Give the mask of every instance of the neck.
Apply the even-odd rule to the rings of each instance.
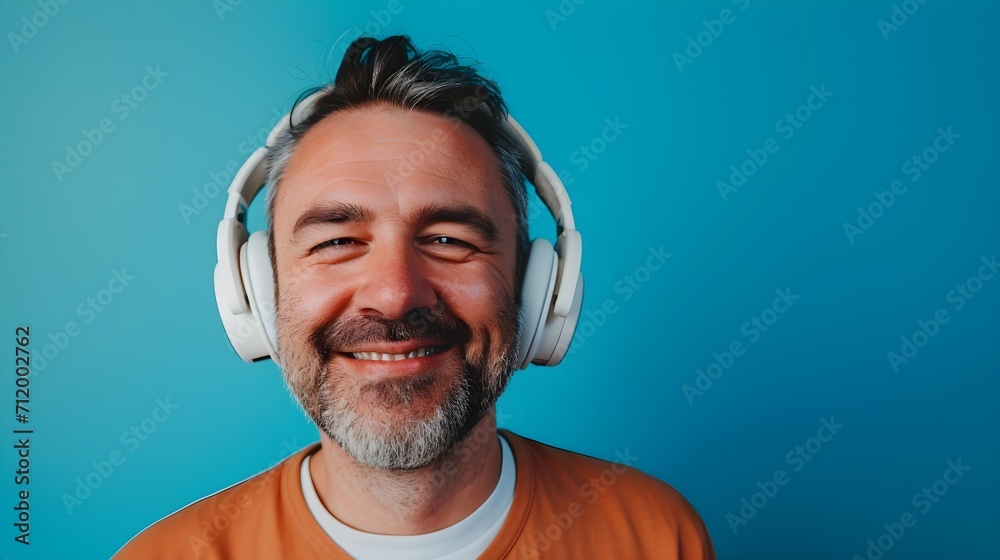
[[[499,481],[502,456],[497,434],[495,414],[491,411],[476,424],[469,436],[448,453],[426,467],[403,471],[379,469],[360,464],[321,431],[321,448],[310,460],[310,473],[319,498],[332,515],[347,525],[365,532],[390,535],[417,535],[440,530],[461,521],[487,500]]]

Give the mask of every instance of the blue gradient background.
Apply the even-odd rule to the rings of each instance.
[[[0,192],[0,321],[11,356],[15,326],[29,323],[36,356],[68,320],[80,322],[81,332],[31,380],[31,547],[14,543],[13,363],[3,367],[0,424],[0,555],[15,558],[107,558],[133,534],[179,507],[267,467],[317,438],[270,362],[246,365],[230,349],[218,319],[212,288],[216,228],[225,196],[207,196],[205,209],[185,219],[181,211],[230,160],[241,164],[254,137],[304,90],[333,76],[337,53],[367,24],[380,35],[408,32],[420,47],[444,46],[478,60],[501,85],[513,111],[557,170],[572,173],[571,195],[585,242],[587,333],[560,367],[519,372],[501,402],[502,426],[550,444],[609,459],[628,449],[639,467],[677,487],[702,514],[721,558],[815,559],[864,557],[867,543],[909,510],[918,522],[884,555],[886,559],[995,558],[999,518],[1000,278],[991,281],[959,312],[945,298],[1000,249],[998,4],[929,0],[885,41],[876,23],[891,16],[894,2],[762,2],[654,2],[585,2],[552,27],[545,14],[560,2],[449,3],[412,0],[385,23],[387,2],[261,2],[246,0],[220,15],[210,0],[150,3],[76,0],[66,5],[16,51],[9,40],[40,8],[36,1],[1,3],[0,149],[5,177]],[[111,452],[124,449],[121,434],[150,416],[159,397],[180,407],[70,514],[61,500]],[[715,185],[770,136],[781,148],[725,202]],[[842,227],[899,177],[908,190],[851,244]],[[896,373],[886,357],[941,307],[952,319]],[[59,182],[51,165],[106,116],[117,128]],[[740,327],[786,287],[801,298],[751,345]],[[747,349],[703,394],[689,401],[681,389],[735,340]],[[734,534],[727,518],[780,468],[791,480]],[[961,137],[914,183],[900,167],[950,125]],[[736,19],[681,72],[671,57],[726,8]],[[797,473],[783,459],[831,416],[845,427]],[[972,469],[924,515],[910,501],[958,458]],[[775,123],[823,84],[834,95],[788,140],[775,131]],[[113,100],[140,84],[148,64],[170,73],[124,121],[109,109]],[[103,288],[121,266],[136,279],[88,324],[76,308]],[[600,136],[606,117],[629,125],[585,170],[574,152]],[[660,245],[674,255],[626,300],[622,285]],[[532,233],[552,237],[552,220],[539,214]],[[617,311],[601,320],[595,313],[607,299]],[[250,223],[263,227],[259,204]]]

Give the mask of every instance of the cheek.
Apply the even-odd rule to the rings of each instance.
[[[506,303],[506,299],[513,296],[513,287],[495,267],[485,265],[479,270],[439,276],[435,284],[440,297],[447,307],[464,319],[476,317],[480,320],[470,321],[475,324],[482,323],[484,318],[494,316],[494,310]]]
[[[332,316],[336,316],[336,312],[348,299],[348,291],[343,284],[331,281],[328,276],[307,270],[279,280],[279,293],[281,300],[279,304],[281,314],[288,323],[301,326],[314,326]]]
[[[488,267],[490,272],[471,275],[458,275],[440,284],[440,294],[447,308],[460,319],[467,323],[473,329],[473,336],[466,348],[466,357],[470,362],[490,365],[497,363],[514,333],[508,332],[511,328],[502,321],[503,312],[511,312],[507,307],[514,305],[513,286],[495,269]]]
[[[439,296],[448,308],[463,313],[474,313],[478,310],[490,304],[494,293],[489,282],[479,281],[468,281],[458,278],[440,282],[437,289]]]

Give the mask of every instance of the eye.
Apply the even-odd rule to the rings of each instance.
[[[434,257],[450,261],[462,262],[480,251],[476,245],[459,238],[447,235],[429,235],[423,239],[423,241],[426,253]]]
[[[313,252],[323,249],[327,247],[342,247],[354,244],[354,240],[347,238],[335,238],[337,239],[332,239],[319,244],[312,249]]]
[[[454,237],[448,236],[438,236],[430,238],[429,242],[433,245],[458,247],[468,249],[475,249],[475,246],[469,243]]]

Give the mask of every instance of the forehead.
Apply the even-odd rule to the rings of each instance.
[[[434,202],[459,201],[479,207],[490,213],[510,212],[512,207],[506,196],[498,163],[486,141],[469,125],[442,115],[421,111],[384,106],[373,106],[334,113],[313,126],[301,139],[290,157],[274,202],[274,227],[287,233],[296,216],[311,206],[335,201],[352,203],[390,213],[402,212],[404,208]]]

